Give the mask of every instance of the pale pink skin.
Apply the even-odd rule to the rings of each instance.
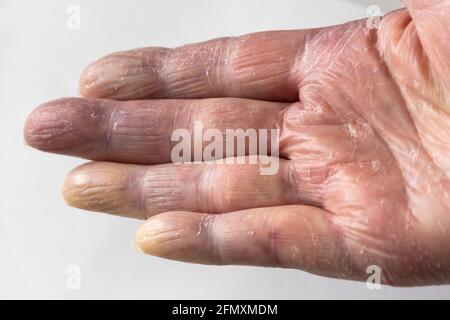
[[[166,258],[205,264],[236,264],[295,268],[330,277],[365,280],[369,265],[380,265],[384,283],[403,286],[450,283],[450,13],[450,0],[407,0],[407,9],[391,13],[383,19],[379,30],[368,28],[365,20],[323,29],[268,32],[215,40],[173,49],[147,48],[111,54],[90,65],[81,77],[81,93],[85,98],[67,98],[46,103],[31,114],[25,128],[26,142],[41,150],[78,156],[96,161],[77,168],[68,175],[64,187],[64,195],[69,204],[84,209],[148,219],[138,232],[137,241],[143,252]],[[171,132],[177,128],[191,128],[194,120],[201,120],[207,128],[281,128],[280,172],[273,176],[261,176],[257,165],[233,165],[213,164],[171,165]]]

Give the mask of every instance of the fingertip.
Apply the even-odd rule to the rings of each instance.
[[[139,248],[143,253],[154,256],[165,258],[169,256],[171,250],[170,247],[176,240],[178,238],[177,233],[164,217],[152,217],[139,227],[136,234],[136,242]]]
[[[62,189],[62,194],[67,204],[70,206],[84,210],[100,212],[112,214],[130,218],[142,219],[145,215],[145,207],[140,198],[139,184],[135,183],[135,176],[139,175],[141,171],[139,166],[105,162],[91,162],[80,166],[69,172],[64,181]]]
[[[100,105],[94,101],[77,98],[64,98],[44,103],[34,110],[28,117],[25,124],[23,133],[25,142],[28,145],[39,150],[57,153],[73,154],[89,148],[94,139],[99,136],[99,131],[104,129],[101,125],[101,117],[102,111],[99,109]]]
[[[85,97],[102,98],[106,98],[119,100],[123,100],[144,97],[141,95],[134,98],[133,93],[140,85],[139,76],[139,71],[143,68],[139,68],[139,62],[130,55],[123,53],[113,53],[102,58],[90,64],[82,73],[79,84],[79,89],[81,96]]]
[[[79,83],[79,90],[81,95],[85,97],[106,98],[118,100],[130,100],[141,99],[150,97],[154,98],[163,97],[158,68],[166,52],[164,48],[147,48],[113,53],[103,57],[89,65],[82,73]]]
[[[55,111],[50,102],[41,105],[37,108],[27,117],[24,128],[23,133],[24,139],[26,144],[32,147],[39,149],[45,149],[48,145],[48,137],[52,128],[58,127],[58,123],[55,123],[56,117]]]
[[[113,213],[119,208],[127,205],[128,203],[124,197],[124,191],[127,187],[126,180],[127,170],[121,170],[122,166],[108,163],[96,162],[92,162],[79,166],[68,173],[63,183],[62,192],[64,198],[68,205],[81,209],[93,211],[100,211]]]
[[[155,245],[158,241],[158,229],[159,231],[158,224],[159,220],[150,218],[148,220],[138,227],[136,234],[136,243],[140,250],[144,253],[152,255],[159,255],[154,252]]]
[[[201,215],[190,212],[166,212],[150,218],[137,229],[136,236],[136,242],[142,252],[150,255],[172,260],[187,261],[191,261],[195,260],[196,254],[194,249],[199,247],[200,235],[196,229],[198,226],[197,218],[193,219],[193,215]]]
[[[114,91],[118,91],[118,87],[116,87],[112,78],[115,76],[113,62],[107,56],[92,63],[85,68],[82,73],[79,82],[79,92],[82,97],[105,98],[110,97],[114,95]]]
[[[89,168],[91,165],[89,162],[88,164],[84,164],[71,170],[65,177],[61,191],[63,197],[65,201],[69,206],[84,209],[86,204],[83,200],[83,195],[84,191],[89,189],[92,179],[90,179]]]
[[[94,78],[92,74],[91,67],[92,63],[85,68],[83,70],[80,77],[79,82],[79,87],[78,89],[80,96],[85,97],[92,97],[90,87],[92,82],[93,83],[94,82]]]

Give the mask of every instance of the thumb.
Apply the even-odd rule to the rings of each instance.
[[[450,79],[448,75],[450,72],[450,64],[448,58],[450,55],[450,41],[447,40],[450,33],[450,1],[446,0],[405,0],[406,5],[414,23],[419,40],[423,48],[424,54],[428,57],[430,65],[434,73],[441,81],[445,81],[446,88],[450,85]]]
[[[420,136],[421,141],[434,162],[446,175],[450,178],[450,159],[446,155],[450,154],[450,145],[448,141],[448,132],[450,132],[450,102],[448,89],[450,85],[450,63],[448,59],[450,55],[450,43],[448,36],[450,29],[450,21],[447,17],[450,13],[450,0],[405,0],[408,10],[396,11],[383,18],[379,34],[379,46],[394,79],[398,84],[404,98],[410,114]]]

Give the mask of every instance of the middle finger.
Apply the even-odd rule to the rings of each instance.
[[[196,100],[161,100],[119,101],[83,98],[66,98],[49,102],[36,109],[28,118],[25,128],[25,139],[29,145],[41,150],[55,153],[71,155],[93,160],[120,162],[142,164],[160,164],[172,162],[172,150],[181,139],[172,139],[172,133],[177,129],[186,129],[194,140],[194,128],[202,127],[200,135],[208,129],[216,129],[223,134],[223,150],[225,150],[226,130],[253,129],[259,134],[261,129],[269,130],[266,135],[267,149],[259,147],[254,152],[246,143],[244,154],[233,154],[238,156],[258,154],[263,150],[263,155],[271,155],[270,144],[270,129],[277,129],[280,111],[288,104],[253,100],[227,98]],[[205,141],[201,138],[201,156],[204,149],[210,142]],[[192,150],[191,160],[194,154],[197,150]]]

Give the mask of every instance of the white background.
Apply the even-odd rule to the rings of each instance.
[[[265,30],[323,26],[365,17],[367,6],[378,3],[385,12],[400,6],[398,1],[290,0],[142,0],[113,1],[109,0],[56,0],[36,1],[0,0],[0,255],[0,298],[142,298],[229,299],[368,298],[450,298],[450,286],[396,289],[385,287],[381,290],[369,291],[365,284],[317,277],[300,271],[243,267],[217,267],[183,264],[145,256],[133,249],[133,241],[136,228],[140,222],[106,215],[90,213],[67,207],[59,193],[65,173],[83,160],[41,153],[25,146],[23,142],[22,130],[27,114],[41,102],[63,96],[76,96],[79,73],[87,63],[112,51],[152,45],[170,47],[211,38]],[[81,268],[81,289],[76,291],[68,290],[66,269],[73,264]],[[67,7],[73,4],[81,7],[81,30],[67,29]]]

